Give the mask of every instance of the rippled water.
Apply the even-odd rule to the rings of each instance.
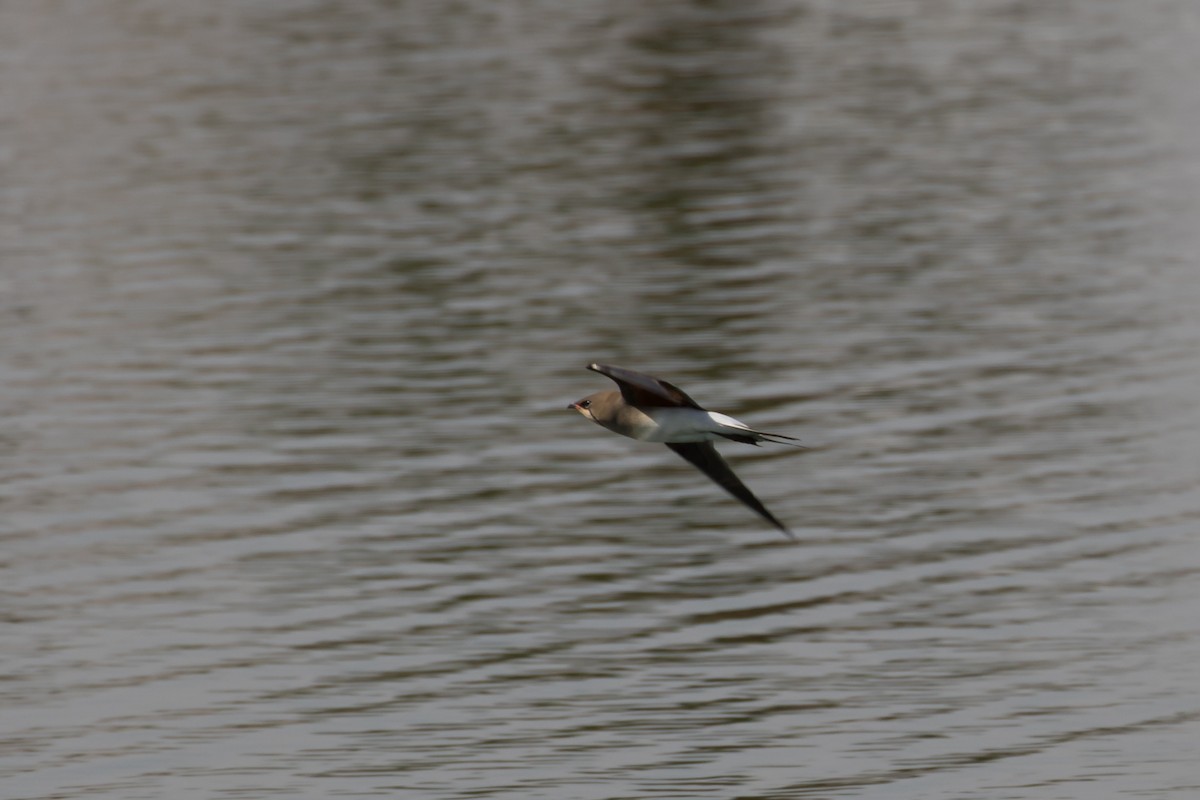
[[[800,2],[372,3],[101,1],[0,7],[0,209],[0,504],[1,770],[6,798],[312,797],[517,798],[1194,798],[1199,790],[1198,579],[1197,357],[1200,15],[1186,0]],[[664,449],[611,436],[563,408],[608,382],[582,368],[594,359],[662,374],[711,407],[805,440],[814,450],[723,448],[740,474],[801,539],[791,544]]]

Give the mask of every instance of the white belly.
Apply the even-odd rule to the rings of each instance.
[[[646,441],[679,443],[711,441],[721,438],[720,433],[724,431],[742,432],[749,429],[744,424],[728,416],[693,408],[650,408],[643,410],[656,425],[643,429],[636,438]]]

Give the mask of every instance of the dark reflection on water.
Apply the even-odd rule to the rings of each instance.
[[[0,449],[5,645],[1,774],[10,797],[360,796],[465,797],[1184,797],[1194,795],[1196,542],[1196,185],[1193,13],[1185,3],[936,3],[396,4],[32,4],[0,10],[5,230],[0,278]],[[814,451],[727,449],[739,472],[802,537],[790,545],[663,450],[606,436],[561,408],[604,382],[581,367],[597,357],[670,376],[703,402],[812,443]]]

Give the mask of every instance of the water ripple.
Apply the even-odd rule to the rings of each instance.
[[[7,635],[0,770],[10,797],[194,797],[797,798],[1192,797],[1200,705],[1192,701],[1196,658],[1196,346],[1193,52],[1174,9],[1031,8],[1001,1],[936,15],[894,4],[730,3],[536,9],[465,3],[446,13],[389,6],[210,6],[106,0],[98,15],[50,5],[5,9],[0,58],[22,65],[5,90],[2,200],[20,222],[3,237],[0,617]],[[725,448],[740,475],[801,537],[785,541],[664,449],[613,438],[563,410],[567,402],[608,384],[581,368],[597,358],[665,375],[709,406],[802,438],[811,451]]]

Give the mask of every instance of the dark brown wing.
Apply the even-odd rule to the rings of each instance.
[[[614,366],[592,363],[587,368],[608,377],[617,383],[624,399],[630,404],[641,407],[689,407],[703,410],[701,406],[680,389],[667,382],[642,373]]]
[[[727,463],[717,451],[711,442],[702,443],[666,443],[668,447],[688,461],[729,493],[768,521],[794,541],[794,536],[778,519],[774,517],[756,497],[737,477]]]

